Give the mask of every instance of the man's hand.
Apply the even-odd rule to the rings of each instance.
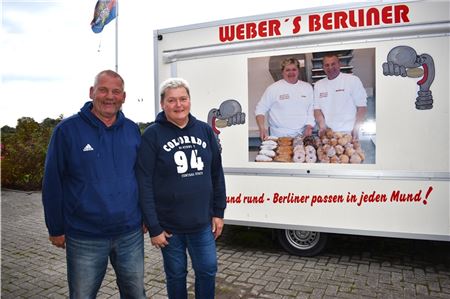
[[[65,249],[65,235],[62,235],[58,236],[49,236],[49,239],[52,244],[53,245],[59,248]]]
[[[354,141],[358,141],[359,139],[359,129],[353,129],[351,133],[352,137],[353,142]]]
[[[173,236],[165,231],[164,230],[161,234],[155,237],[151,237],[151,244],[156,248],[163,248],[168,245],[169,245],[169,243],[167,239]]]
[[[212,219],[212,231],[214,234],[215,239],[217,239],[222,233],[224,225],[224,221],[222,218],[214,217]]]
[[[256,120],[258,127],[260,137],[261,141],[263,141],[267,139],[268,135],[267,129],[265,127],[265,116],[263,115],[256,115]]]
[[[260,132],[260,139],[261,141],[265,141],[266,140],[268,136],[267,131],[266,129],[262,129]]]

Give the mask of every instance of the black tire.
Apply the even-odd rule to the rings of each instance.
[[[325,233],[308,231],[294,230],[277,230],[277,238],[279,243],[285,250],[291,254],[299,256],[314,256],[320,253],[324,248],[326,244],[327,240],[327,234]]]

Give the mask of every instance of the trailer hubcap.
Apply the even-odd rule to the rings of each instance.
[[[307,231],[295,230],[285,230],[286,238],[289,243],[294,247],[302,250],[306,250],[312,248],[318,244],[320,237],[320,233],[318,232]]]

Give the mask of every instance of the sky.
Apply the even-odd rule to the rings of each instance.
[[[89,100],[89,89],[96,74],[103,69],[115,69],[115,20],[108,24],[100,34],[93,33],[90,25],[97,0],[2,0],[1,4],[2,24],[0,34],[0,72],[1,76],[0,97],[0,126],[6,125],[15,127],[20,117],[31,117],[40,122],[47,117],[56,118],[61,115],[67,117],[77,112],[85,102]],[[178,0],[164,1],[133,0],[120,2],[118,24],[118,70],[125,80],[125,88],[127,96],[123,109],[126,116],[137,122],[148,122],[154,119],[154,99],[153,36],[154,30],[243,17],[324,6],[343,5],[356,2],[347,0],[323,0],[319,1],[265,0],[252,1],[232,0],[222,1],[200,0]]]

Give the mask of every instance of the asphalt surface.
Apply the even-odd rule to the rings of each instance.
[[[223,236],[218,241],[219,272],[217,279],[216,298],[395,298],[450,298],[450,242],[445,242],[333,235],[330,239],[328,245],[320,255],[306,258],[289,255],[273,241],[271,230],[239,227],[235,226],[227,226]],[[1,190],[1,298],[68,298],[66,271],[65,252],[52,246],[49,242],[43,216],[40,192],[31,193]],[[152,298],[166,298],[165,279],[160,251],[151,247],[147,235],[145,249],[145,283],[147,295]],[[97,298],[119,298],[114,272],[109,268]],[[189,268],[188,283],[190,298],[194,298],[193,293],[193,271]]]

